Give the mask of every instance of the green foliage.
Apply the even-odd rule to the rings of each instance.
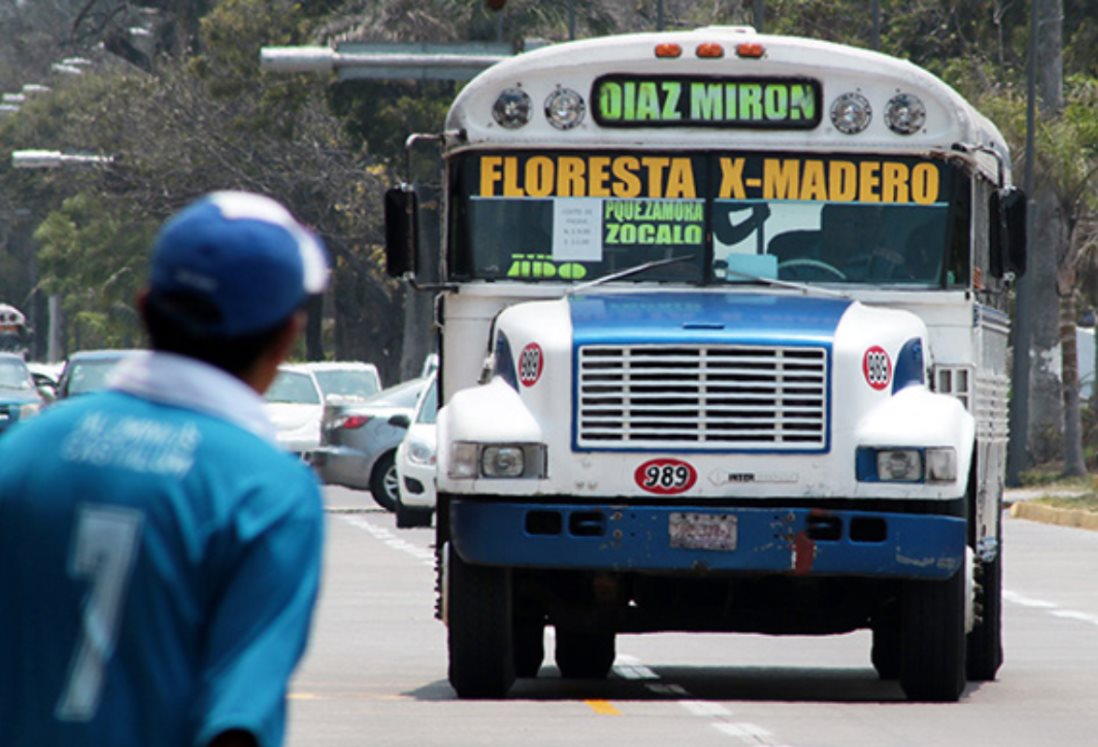
[[[64,309],[72,315],[69,344],[85,347],[111,347],[130,346],[140,335],[134,302],[145,273],[146,252],[156,228],[154,222],[117,211],[94,194],[82,193],[67,199],[41,223],[34,235],[39,244],[40,284],[47,293],[60,295]]]
[[[250,189],[280,198],[324,237],[335,259],[334,328],[328,330],[339,357],[367,357],[383,363],[399,358],[402,289],[381,272],[381,192],[403,163],[403,141],[410,132],[438,132],[459,85],[445,82],[341,82],[314,76],[269,74],[259,71],[259,48],[271,45],[326,44],[339,38],[367,41],[566,40],[573,20],[578,37],[656,29],[657,0],[511,0],[496,14],[478,0],[198,0],[186,3],[161,3],[164,45],[145,72],[122,64],[100,65],[97,73],[52,82],[53,93],[30,101],[17,116],[0,120],[0,143],[117,155],[112,168],[27,174],[0,163],[0,216],[13,216],[0,224],[0,301],[31,298],[35,282],[65,295],[71,345],[133,337],[132,298],[143,269],[138,265],[155,226],[174,210],[205,191],[220,188]],[[1003,0],[881,0],[881,49],[932,70],[976,103],[1002,128],[1012,147],[1017,174],[1024,163],[1025,71],[1029,3]],[[1098,0],[1064,0],[1064,63],[1068,81],[1063,116],[1038,132],[1038,170],[1084,226],[1096,211],[1095,163],[1098,144]],[[864,0],[766,0],[765,30],[870,47],[871,16]],[[85,3],[28,4],[0,10],[3,21],[20,32],[9,53],[0,54],[0,77],[30,79],[18,67],[25,39],[39,40]],[[751,0],[662,0],[666,28],[753,23]],[[35,240],[40,242],[37,280],[31,271]],[[111,0],[98,4],[122,12],[130,5]]]

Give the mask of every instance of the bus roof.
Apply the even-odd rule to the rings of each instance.
[[[749,27],[707,27],[694,30],[603,37],[549,46],[497,63],[477,76],[458,95],[447,118],[446,131],[462,135],[447,138],[450,150],[476,144],[500,147],[591,148],[764,149],[830,152],[888,152],[918,155],[958,149],[991,149],[998,157],[977,150],[973,158],[989,178],[996,179],[1001,164],[1005,179],[1010,175],[1009,150],[999,130],[951,87],[924,69],[895,57],[844,45],[802,38],[758,34]],[[595,87],[597,80],[634,80],[633,89],[617,83],[616,91],[636,92],[641,81],[653,81],[655,88],[677,87],[673,97],[686,96],[694,84],[736,87],[743,82],[818,80],[818,99],[804,109],[817,121],[753,122],[741,119],[734,123],[674,121],[668,97],[650,103],[648,121],[610,121],[596,112]],[[901,93],[917,96],[926,107],[925,125],[911,134],[897,134],[886,125],[885,113],[891,99]],[[837,98],[846,94],[859,94],[871,106],[872,116],[864,131],[846,135],[834,126],[829,112]],[[551,126],[544,111],[548,97],[561,87],[573,90],[583,98],[586,112],[580,122],[567,130]],[[527,125],[509,130],[493,119],[493,106],[501,91],[518,87],[528,95],[532,117]],[[701,44],[719,44],[724,56],[699,59],[696,51]],[[763,54],[758,58],[738,56],[737,46],[746,42],[760,46]],[[656,46],[671,43],[681,47],[680,57],[656,57]],[[695,104],[679,102],[681,112]],[[711,91],[721,108],[720,91]],[[737,94],[726,92],[728,102]]]

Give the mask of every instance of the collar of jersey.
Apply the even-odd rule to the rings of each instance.
[[[147,399],[208,414],[231,422],[277,445],[275,429],[263,407],[264,400],[250,387],[240,380],[217,368],[191,358],[157,351],[145,351],[122,362],[114,371],[109,380],[109,387]]]

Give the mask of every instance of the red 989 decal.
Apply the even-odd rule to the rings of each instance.
[[[543,369],[543,351],[537,343],[530,343],[523,348],[520,354],[518,364],[518,379],[523,386],[532,387],[539,379]]]
[[[669,458],[649,460],[635,469],[634,478],[636,485],[647,492],[662,495],[670,495],[683,493],[693,487],[697,480],[697,472],[691,464],[677,459]]]
[[[892,375],[892,367],[888,353],[879,346],[872,346],[866,350],[863,359],[863,372],[866,381],[873,389],[882,390],[890,384]]]

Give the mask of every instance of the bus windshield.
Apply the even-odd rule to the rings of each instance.
[[[759,277],[808,282],[937,288],[960,287],[969,282],[969,180],[964,170],[948,162],[910,157],[739,152],[694,153],[509,151],[458,155],[452,163],[451,272],[456,280],[587,281],[654,260],[683,258],[630,276],[631,281],[706,284],[748,282]]]

